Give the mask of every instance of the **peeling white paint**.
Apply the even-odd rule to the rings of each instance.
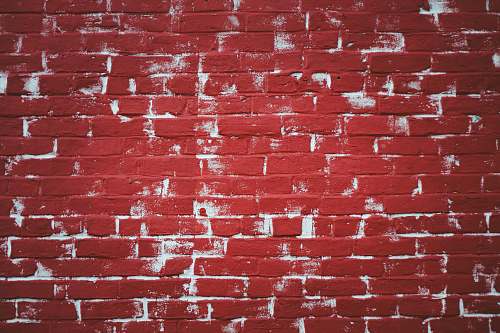
[[[39,96],[40,92],[39,83],[39,77],[37,76],[32,76],[26,80],[24,85],[23,89],[31,95],[34,96]]]
[[[211,158],[206,160],[207,162],[207,167],[211,172],[215,174],[220,175],[224,174],[226,168],[224,164],[217,158]]]
[[[342,194],[344,196],[352,196],[358,189],[358,181],[357,177],[354,177],[352,181],[351,186],[343,191]]]
[[[455,168],[460,166],[460,162],[457,156],[453,155],[445,155],[447,156],[443,156],[442,162],[441,167],[442,165],[442,172],[445,174],[450,174]]]
[[[230,85],[226,84],[222,87],[222,89],[220,93],[223,96],[233,96],[237,94],[238,92],[236,85],[234,84]]]
[[[393,52],[400,52],[404,51],[404,38],[403,34],[399,33],[386,33],[381,38],[386,38],[376,42],[376,46],[371,47],[367,49],[362,49],[360,53],[370,53]]]
[[[416,189],[415,187],[412,191],[412,194],[410,195],[414,196],[421,195],[422,193],[422,183],[420,178],[418,179],[417,180],[417,184]]]
[[[332,83],[330,74],[328,73],[313,73],[311,77],[313,81],[319,83],[322,87],[326,87],[325,86],[329,89],[331,88],[331,83]]]
[[[130,216],[137,217],[144,217],[148,215],[148,211],[147,211],[145,203],[141,201],[137,201],[131,206],[130,211]]]
[[[295,49],[295,45],[292,41],[289,34],[280,32],[276,32],[275,34],[274,45],[275,51],[287,51]]]
[[[23,215],[22,215],[25,208],[23,199],[19,198],[15,198],[13,199],[12,200],[12,207],[10,211],[10,218],[13,218],[15,221],[17,226],[20,227],[22,226],[23,220],[24,219]]]
[[[200,125],[196,127],[196,130],[201,130],[206,133],[209,134],[210,137],[215,138],[220,137],[218,128],[217,119],[211,119],[209,120],[203,121]]]
[[[236,28],[240,26],[240,23],[237,16],[233,15],[229,15],[228,18],[229,23],[233,26],[232,27]]]
[[[348,100],[352,107],[360,109],[367,108],[371,108],[375,107],[376,101],[373,97],[370,97],[365,95],[361,92],[356,92],[354,93],[343,93],[342,96],[346,97]]]
[[[135,95],[136,91],[136,83],[135,79],[131,78],[129,80],[129,84],[128,91],[133,95]]]
[[[162,182],[161,193],[161,197],[167,197],[172,193],[169,193],[169,189],[170,181],[168,178],[165,178]]]
[[[444,13],[451,13],[456,11],[454,8],[450,7],[450,5],[449,0],[428,0],[429,8],[428,10],[421,8],[419,13],[425,15],[432,15]]]
[[[209,217],[209,218],[227,215],[228,207],[223,205],[218,205],[214,202],[207,200],[201,201],[193,200],[193,215],[197,217]]]
[[[395,119],[394,126],[394,131],[399,134],[409,135],[409,125],[408,121],[406,117],[398,117]]]
[[[311,134],[310,137],[310,152],[314,152],[316,150],[317,144],[316,138],[316,134]]]
[[[150,74],[163,73],[182,72],[188,68],[189,64],[186,60],[186,56],[182,54],[176,54],[171,56],[171,59],[166,61],[160,62],[156,62],[150,65],[147,70]]]
[[[37,269],[34,274],[34,277],[51,277],[53,274],[53,272],[49,269],[48,268],[43,266],[41,263],[37,262],[36,265]]]
[[[370,212],[382,212],[384,211],[384,207],[382,203],[378,203],[374,198],[369,197],[365,199],[365,209]]]

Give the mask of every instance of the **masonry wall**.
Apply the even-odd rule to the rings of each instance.
[[[499,0],[480,0],[0,0],[0,332],[299,332],[409,332],[500,332],[499,281],[500,225]]]

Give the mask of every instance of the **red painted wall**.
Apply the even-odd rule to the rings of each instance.
[[[500,244],[500,209],[499,22],[500,0],[481,0],[3,0],[0,7],[0,332],[364,332],[500,332],[498,281]]]

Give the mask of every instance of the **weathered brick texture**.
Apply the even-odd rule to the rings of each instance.
[[[326,332],[377,333],[500,332],[500,92],[500,0],[0,0],[0,333],[104,332],[109,333],[162,332],[258,332],[303,333]]]

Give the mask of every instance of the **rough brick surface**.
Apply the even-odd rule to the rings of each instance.
[[[144,332],[350,332],[354,333],[403,332],[500,332],[500,112],[499,0],[0,0],[0,332],[98,332],[121,333]]]

